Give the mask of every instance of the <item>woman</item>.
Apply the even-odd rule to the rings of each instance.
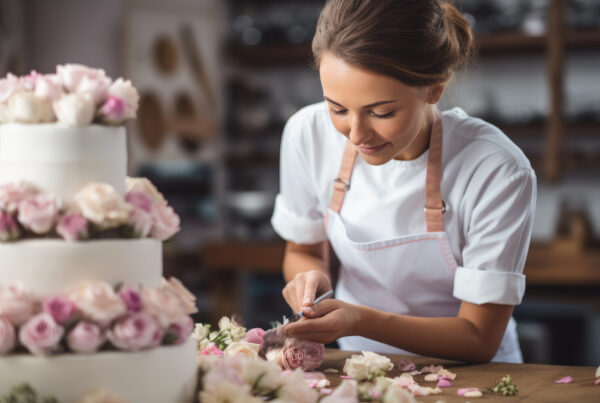
[[[281,186],[271,223],[279,235],[287,240],[283,269],[287,284],[282,293],[294,312],[302,310],[307,319],[287,325],[286,332],[292,336],[327,343],[337,339],[342,349],[421,355],[476,362],[490,361],[522,362],[512,311],[524,295],[525,278],[522,274],[531,234],[536,192],[536,177],[526,157],[499,129],[456,108],[440,113],[435,106],[455,71],[467,61],[472,49],[472,36],[468,23],[453,6],[434,0],[328,0],[321,14],[312,46],[321,81],[325,102],[303,108],[288,121],[283,135],[281,153]],[[310,307],[314,298],[332,288],[327,257],[330,243],[341,263],[335,297]]]

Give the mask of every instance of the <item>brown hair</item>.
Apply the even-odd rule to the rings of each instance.
[[[393,77],[407,85],[416,86],[425,86],[445,83],[450,80],[454,72],[467,63],[473,54],[473,38],[469,23],[453,5],[435,0],[328,0],[320,15],[312,45],[315,67],[318,68],[323,54],[329,52],[349,64],[359,66],[373,72]]]

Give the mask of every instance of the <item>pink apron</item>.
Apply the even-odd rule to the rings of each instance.
[[[439,112],[434,107],[434,120],[431,133],[425,189],[426,195],[425,215],[427,224],[427,233],[410,235],[367,242],[355,242],[348,236],[340,212],[346,194],[350,189],[350,181],[357,152],[351,141],[347,142],[338,177],[334,183],[334,190],[326,216],[325,225],[329,240],[341,264],[335,298],[354,304],[366,305],[382,311],[414,316],[431,317],[452,317],[457,315],[461,301],[453,296],[453,281],[457,266],[443,224],[444,203],[441,196],[442,124]],[[511,318],[500,347],[493,361],[523,362],[517,338],[515,320]],[[358,351],[365,350],[383,353],[412,354],[397,348],[358,336],[351,336],[338,339],[341,349]]]

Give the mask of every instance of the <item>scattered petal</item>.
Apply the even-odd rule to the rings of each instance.
[[[454,380],[456,378],[456,374],[455,374],[450,371],[446,369],[442,369],[436,374],[438,375],[438,379],[442,378],[450,380]]]
[[[430,374],[425,375],[424,380],[427,382],[434,382],[438,381],[438,375],[432,373]]]
[[[332,389],[326,388],[322,388],[321,390],[320,388],[320,393],[326,395],[328,395],[332,393]]]
[[[465,394],[470,392],[479,391],[479,389],[477,388],[461,388],[457,390],[457,395],[461,396],[465,396]]]
[[[401,371],[406,372],[413,371],[416,369],[416,365],[413,362],[406,358],[402,358],[397,364],[397,366]]]
[[[326,387],[330,385],[330,381],[326,379],[322,379],[317,382],[317,388],[321,389]]]
[[[437,387],[441,388],[446,387],[451,387],[451,383],[447,380],[444,378],[443,378],[438,381]]]
[[[378,399],[380,399],[382,395],[383,394],[379,391],[374,391],[373,394],[373,398]]]
[[[325,373],[337,373],[340,372],[336,369],[332,368],[328,368],[323,371]]]
[[[436,374],[443,369],[443,366],[441,365],[433,366],[435,365],[428,365],[430,366],[426,366],[421,369],[421,373],[431,373]]]
[[[346,375],[345,375],[341,375],[340,378],[349,380],[354,378],[351,377]]]
[[[567,376],[554,382],[556,383],[567,384],[573,382],[573,380],[571,376]]]
[[[470,391],[465,393],[464,396],[465,397],[481,397],[482,395],[481,391],[477,390],[478,391]]]
[[[407,373],[410,374],[412,376],[421,374],[421,371],[415,370],[411,371]]]
[[[600,378],[599,378],[593,383],[596,385],[600,385]]]

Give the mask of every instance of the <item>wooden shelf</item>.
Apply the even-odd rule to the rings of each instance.
[[[528,286],[563,286],[600,287],[600,252],[597,248],[579,253],[566,253],[558,251],[551,243],[547,245],[532,245],[526,262],[525,271]]]

